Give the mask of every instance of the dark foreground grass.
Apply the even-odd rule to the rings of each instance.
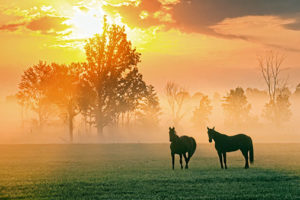
[[[0,199],[114,199],[300,199],[300,144],[255,144],[255,164],[248,170],[243,170],[244,163],[242,155],[238,152],[229,154],[228,159],[229,170],[220,170],[218,160],[213,145],[199,144],[196,152],[191,161],[189,170],[180,170],[178,158],[176,156],[176,169],[172,172],[169,146],[165,144],[112,144],[110,145],[0,145],[1,156],[0,161]]]

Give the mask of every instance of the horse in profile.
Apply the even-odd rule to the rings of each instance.
[[[226,158],[226,152],[232,152],[237,150],[241,151],[245,159],[245,169],[249,168],[248,157],[248,153],[249,151],[250,161],[252,164],[254,161],[254,157],[253,146],[251,137],[248,136],[244,134],[239,134],[232,136],[228,136],[224,134],[222,134],[216,131],[214,127],[211,129],[207,127],[208,132],[207,130],[210,144],[214,139],[215,143],[215,149],[217,150],[222,170],[223,168],[223,160],[225,165],[225,169],[227,169]],[[223,159],[222,161],[222,157],[223,155]]]
[[[173,128],[169,127],[169,136],[171,144],[170,145],[172,161],[172,168],[174,171],[174,166],[175,154],[178,154],[180,157],[180,161],[181,169],[183,169],[182,160],[182,155],[184,158],[186,163],[185,168],[188,169],[188,164],[190,160],[196,149],[196,143],[194,138],[186,136],[182,136],[180,137],[177,135],[174,126]]]

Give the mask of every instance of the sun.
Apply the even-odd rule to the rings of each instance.
[[[162,27],[152,27],[145,29],[137,27],[131,27],[127,24],[123,22],[123,18],[120,14],[115,12],[111,12],[103,9],[103,4],[99,4],[95,5],[74,6],[67,19],[64,23],[71,27],[68,31],[68,34],[64,35],[62,40],[69,41],[68,45],[75,48],[79,48],[84,49],[84,43],[87,39],[92,37],[96,34],[102,33],[102,27],[104,23],[104,19],[106,18],[106,22],[110,25],[115,24],[124,27],[128,38],[133,44],[136,47],[141,50],[145,48],[145,44],[155,38],[156,32]]]
[[[87,7],[79,6],[73,7],[73,12],[71,16],[69,16],[69,19],[63,22],[71,27],[71,33],[64,38],[69,39],[75,40],[78,39],[86,39],[91,37],[98,33],[102,32],[103,21],[105,17],[106,19],[108,24],[116,24],[121,26],[125,26],[128,30],[129,27],[126,24],[122,23],[122,21],[121,16],[117,14],[113,15],[103,10],[101,3],[100,5],[91,7]]]

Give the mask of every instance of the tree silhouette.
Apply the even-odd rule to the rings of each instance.
[[[39,127],[42,127],[49,118],[54,112],[52,105],[48,97],[50,90],[49,83],[52,71],[52,67],[45,62],[40,61],[38,64],[31,67],[24,71],[23,75],[21,77],[21,81],[19,85],[19,90],[17,96],[21,105],[34,111],[38,116]]]
[[[240,87],[235,88],[237,89],[232,89],[227,96],[224,97],[224,102],[222,106],[224,110],[225,118],[225,123],[229,125],[232,125],[237,127],[245,123],[246,123],[249,118],[249,114],[251,107],[250,103],[249,105],[247,99],[247,98],[244,92],[244,90]]]
[[[159,123],[159,117],[161,113],[161,109],[159,104],[159,100],[157,95],[152,85],[148,85],[150,86],[147,86],[147,91],[145,97],[143,97],[137,109],[137,117],[138,121],[143,127],[152,128],[158,127]]]
[[[199,102],[199,106],[195,108],[195,109],[193,112],[192,121],[195,128],[202,128],[206,126],[209,121],[209,115],[211,114],[212,110],[211,102],[208,97],[209,96],[202,96],[202,97]]]
[[[189,97],[189,96],[188,92],[184,89],[180,87],[175,83],[171,82],[168,82],[166,85],[165,89],[165,93],[167,97],[168,103],[170,107],[174,126],[178,126],[179,122],[181,121],[184,116],[185,113],[182,113],[182,108],[184,103]]]
[[[69,65],[60,65],[53,63],[52,66],[52,71],[49,83],[49,87],[51,87],[49,94],[49,98],[53,104],[57,105],[59,109],[61,115],[67,116],[66,117],[69,128],[70,141],[73,142],[73,124],[74,118],[79,112],[79,107],[78,103],[79,97],[79,86],[80,82],[79,77],[82,69],[82,65],[78,63],[73,63]]]
[[[124,28],[117,25],[108,25],[105,19],[103,27],[103,31],[101,34],[97,34],[92,38],[88,40],[85,47],[87,59],[87,63],[85,66],[85,72],[83,75],[83,81],[86,89],[91,90],[87,92],[96,98],[88,105],[93,108],[91,110],[98,134],[102,135],[104,127],[114,122],[120,113],[132,110],[136,105],[136,103],[141,96],[146,87],[146,86],[142,79],[142,76],[138,71],[137,65],[140,61],[140,54],[132,47],[131,42],[127,40],[127,36]]]
[[[265,55],[258,57],[258,61],[261,72],[262,75],[264,79],[268,89],[269,98],[269,102],[273,102],[275,103],[277,95],[278,89],[282,87],[280,82],[280,78],[281,66],[285,58],[285,57],[277,52],[272,51],[268,51]]]
[[[290,92],[287,92],[286,81],[284,83],[280,78],[280,74],[282,70],[282,64],[285,58],[285,57],[277,52],[269,51],[264,55],[258,58],[259,66],[261,70],[262,75],[264,79],[268,89],[269,98],[269,102],[267,102],[263,111],[263,116],[267,119],[274,123],[274,124],[279,125],[283,122],[289,120],[291,113],[289,110],[290,105],[289,100]]]

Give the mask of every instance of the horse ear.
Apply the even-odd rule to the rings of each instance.
[[[207,127],[207,130],[209,130],[209,127]]]
[[[215,130],[215,126],[211,129]]]

